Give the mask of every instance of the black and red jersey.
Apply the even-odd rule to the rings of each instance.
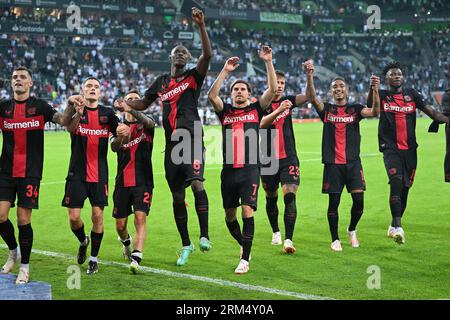
[[[416,109],[423,109],[425,105],[422,95],[414,89],[409,89],[397,94],[391,93],[386,90],[380,90],[380,116],[378,136],[379,140],[379,148],[381,152],[387,149],[405,150],[414,149],[418,147],[416,140],[415,130],[416,124]]]
[[[224,103],[223,110],[217,113],[222,125],[222,130],[223,144],[222,142],[224,168],[239,168],[255,166],[259,166],[259,128],[264,112],[258,100],[244,108],[235,108],[230,104]]]
[[[107,159],[108,143],[110,134],[116,137],[116,131],[119,121],[112,108],[103,107],[99,105],[97,109],[84,108],[84,112],[77,127],[76,131],[71,133],[71,155],[67,180],[78,179],[84,182],[88,182],[95,183],[108,181],[108,168]]]
[[[324,109],[319,115],[324,124],[323,128],[322,145],[322,163],[327,164],[346,164],[352,161],[358,160],[360,156],[360,128],[359,123],[362,119],[361,112],[364,106],[360,104],[351,104],[342,106],[338,106],[334,104],[324,103]]]
[[[166,142],[169,143],[173,134],[176,130],[181,128],[189,130],[192,135],[194,134],[194,121],[201,121],[198,112],[198,100],[200,95],[201,87],[204,81],[205,75],[199,74],[197,70],[194,68],[187,71],[182,75],[178,77],[172,77],[168,74],[158,77],[145,94],[146,98],[153,101],[159,98],[163,114],[163,125],[165,132]]]
[[[125,187],[148,186],[153,187],[153,178],[152,163],[151,159],[152,155],[154,132],[154,128],[148,129],[141,124],[134,122],[130,123],[126,122],[124,123],[130,126],[131,135],[130,142],[121,146],[117,154],[118,163],[116,181],[116,187]]]
[[[44,147],[44,128],[46,122],[51,121],[56,111],[46,101],[31,97],[24,101],[7,100],[0,102],[0,125],[3,135],[3,146],[0,161],[0,172],[8,175],[14,178],[42,178]]]
[[[278,109],[283,101],[288,100],[292,102],[292,107],[286,110],[277,116],[273,123],[268,129],[272,131],[272,133],[267,135],[268,142],[267,146],[270,146],[268,156],[272,155],[271,151],[273,150],[276,159],[291,159],[297,157],[294,132],[292,122],[292,109],[296,107],[295,103],[296,97],[294,96],[286,96],[277,101],[273,101],[270,107],[265,111],[265,115],[268,115]]]

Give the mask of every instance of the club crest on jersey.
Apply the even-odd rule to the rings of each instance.
[[[354,113],[355,113],[355,109],[356,108],[352,107],[347,109],[347,113],[351,114]]]
[[[12,110],[8,109],[9,110],[5,110],[5,114],[9,116],[12,114]]]
[[[36,108],[34,107],[30,108],[29,107],[27,111],[28,115],[31,115],[29,116],[34,115],[36,114]]]
[[[107,123],[108,121],[108,117],[106,116],[100,116],[99,119],[100,123]]]
[[[338,111],[336,107],[332,107],[329,109],[329,113],[337,114],[338,112]]]
[[[412,100],[412,99],[409,95],[405,95],[407,96],[404,96],[404,100],[407,102],[411,102]]]

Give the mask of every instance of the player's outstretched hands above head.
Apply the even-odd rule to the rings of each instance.
[[[205,24],[205,17],[203,11],[196,7],[193,7],[192,10],[192,18],[195,23],[200,26]]]
[[[239,63],[238,63],[240,59],[239,57],[231,57],[226,61],[223,69],[227,72],[232,72],[238,68],[239,67]]]
[[[261,45],[261,47],[259,51],[259,56],[263,61],[267,62],[272,61],[273,56],[272,49],[270,46],[266,45]]]

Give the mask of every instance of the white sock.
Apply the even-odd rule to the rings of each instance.
[[[136,257],[137,257],[141,259],[142,261],[142,256],[143,256],[142,252],[133,252],[131,256],[133,257],[131,258]]]
[[[89,261],[98,262],[98,261],[97,257],[94,257],[90,256]]]
[[[20,269],[24,269],[29,272],[29,264],[21,264],[20,267]]]
[[[19,246],[17,246],[17,248],[13,250],[10,250],[9,253],[10,257],[13,257],[11,258],[16,259],[18,255],[20,252]]]

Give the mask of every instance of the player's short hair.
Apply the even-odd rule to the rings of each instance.
[[[91,76],[83,80],[82,85],[83,88],[85,84],[85,83],[90,80],[94,80],[97,81],[101,86],[101,83],[99,79],[95,77]]]
[[[342,77],[338,77],[334,78],[331,82],[332,83],[339,80],[345,83],[346,84],[347,84],[344,78]]]
[[[132,93],[139,95],[140,98],[141,96],[140,92],[136,89],[132,89],[130,90],[124,95],[125,97],[129,95],[130,94],[134,94]]]
[[[281,77],[286,78],[286,76],[284,72],[280,70],[276,70],[275,73],[278,79],[278,77]]]
[[[13,73],[17,71],[25,71],[29,74],[30,78],[32,78],[32,74],[31,70],[24,66],[20,66],[15,68],[14,67]]]
[[[192,54],[190,50],[184,45],[181,43],[176,45],[171,49],[171,50],[169,54],[169,56],[172,56],[173,51],[177,48],[180,47],[185,48],[187,50],[189,57],[189,59],[192,59]]]
[[[231,85],[230,88],[230,92],[232,92],[235,85],[240,84],[238,83],[242,83],[245,84],[249,93],[251,93],[252,89],[249,83],[244,80],[240,79],[237,79],[239,80],[235,80]]]
[[[389,70],[394,69],[398,69],[402,70],[403,67],[402,66],[398,61],[391,61],[383,68],[382,72],[385,77],[389,71]]]

